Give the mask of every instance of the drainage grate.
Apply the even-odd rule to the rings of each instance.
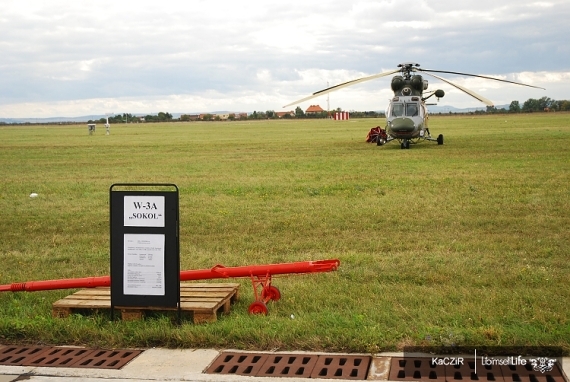
[[[30,359],[33,358],[50,348],[40,346],[24,347],[6,346],[0,349],[0,365],[21,366]]]
[[[0,349],[0,365],[27,366],[56,367],[120,369],[126,364],[140,354],[142,350],[97,350],[76,348],[56,347],[43,347],[7,346]]]
[[[411,380],[415,381],[422,380],[426,380],[442,382],[446,382],[445,373],[445,366],[441,365],[432,365],[429,358],[417,358],[413,359],[409,357],[405,358],[392,358],[389,381],[407,381]]]
[[[529,362],[525,366],[520,365],[516,366],[508,365],[510,366],[501,366],[501,368],[505,382],[565,382],[565,378],[560,369],[562,365],[558,361],[550,371],[542,373],[533,370],[532,366]]]
[[[348,356],[344,355],[340,356],[334,356],[319,356],[319,358],[311,376],[311,378],[318,378],[341,379],[349,380],[353,379],[358,380],[365,380],[367,377],[368,369],[370,364],[371,358],[370,356]]]
[[[93,350],[72,348],[48,348],[35,356],[25,361],[25,365],[30,366],[69,367],[88,354],[93,352]]]
[[[245,353],[225,352],[218,356],[207,370],[206,373],[215,374],[231,374],[255,376],[259,371],[267,359],[268,355],[264,354]]]
[[[284,354],[282,355],[268,356],[260,371],[256,376],[281,377],[292,376],[302,378],[309,378],[314,367],[317,362],[317,357],[295,354]]]
[[[263,377],[281,377],[314,378],[345,379],[365,380],[371,360],[370,356],[327,355],[309,354],[289,354],[255,353],[222,352],[204,372],[210,374],[233,374]]]
[[[73,365],[73,367],[82,368],[114,369],[120,369],[130,361],[139,355],[143,351],[139,350],[96,350],[87,355]]]
[[[501,366],[497,365],[478,365],[475,371],[475,359],[465,358],[462,365],[434,365],[429,357],[407,357],[405,358],[392,358],[389,376],[389,380],[394,381],[408,381],[412,380],[416,381],[421,380],[438,382],[453,381],[509,382],[566,382],[558,364],[555,364],[552,371],[541,373],[532,370],[532,366],[527,363],[526,366],[520,365]]]

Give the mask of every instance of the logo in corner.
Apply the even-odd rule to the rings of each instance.
[[[548,372],[552,370],[556,361],[556,359],[552,359],[545,357],[539,357],[535,359],[529,359],[530,363],[532,364],[534,372],[535,371],[539,371],[542,373]]]

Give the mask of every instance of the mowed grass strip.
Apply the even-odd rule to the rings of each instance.
[[[51,304],[76,290],[0,294],[0,343],[41,343],[113,347],[148,346],[372,352],[400,349],[406,345],[559,345],[570,351],[570,290],[568,285],[570,237],[570,113],[483,116],[431,116],[430,132],[446,136],[443,147],[427,141],[403,151],[396,142],[380,147],[363,142],[369,129],[385,123],[381,118],[344,121],[310,120],[112,125],[110,137],[100,128],[90,137],[85,126],[0,126],[0,261],[0,284],[37,280],[109,275],[109,187],[114,183],[175,183],[180,189],[181,269],[190,269],[339,258],[342,267],[335,273],[275,277],[273,283],[282,291],[282,301],[270,303],[267,317],[248,316],[247,307],[254,300],[250,280],[241,278],[241,298],[228,314],[211,324],[174,326],[166,315],[135,322],[111,322],[106,314],[51,319]]]

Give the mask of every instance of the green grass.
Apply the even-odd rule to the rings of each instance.
[[[51,319],[51,304],[74,290],[0,294],[0,343],[17,342],[125,347],[129,346],[212,347],[251,349],[291,349],[366,352],[401,349],[404,345],[557,345],[570,352],[570,290],[568,285],[570,236],[570,113],[478,116],[431,116],[431,134],[445,134],[445,145],[426,142],[402,151],[396,142],[380,147],[363,142],[369,129],[385,122],[379,119],[340,121],[319,120],[113,125],[108,137],[102,128],[89,137],[86,126],[0,126],[0,284],[37,280],[109,275],[109,187],[114,183],[175,183],[180,189],[181,269],[209,268],[218,263],[230,266],[339,258],[342,264],[337,272],[274,278],[284,298],[270,305],[268,317],[249,316],[246,311],[254,296],[249,279],[230,280],[241,282],[241,299],[215,323],[197,326],[186,321],[179,327],[160,315],[138,322],[111,322],[106,314]]]

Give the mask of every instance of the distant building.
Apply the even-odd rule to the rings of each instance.
[[[293,111],[282,111],[280,112],[275,112],[275,114],[278,118],[282,118],[286,115],[290,115],[291,117],[295,117],[295,112]]]
[[[180,116],[180,120],[183,121],[195,121],[201,118],[199,114],[184,114]]]
[[[313,114],[325,112],[319,105],[312,105],[304,112],[307,114]]]

